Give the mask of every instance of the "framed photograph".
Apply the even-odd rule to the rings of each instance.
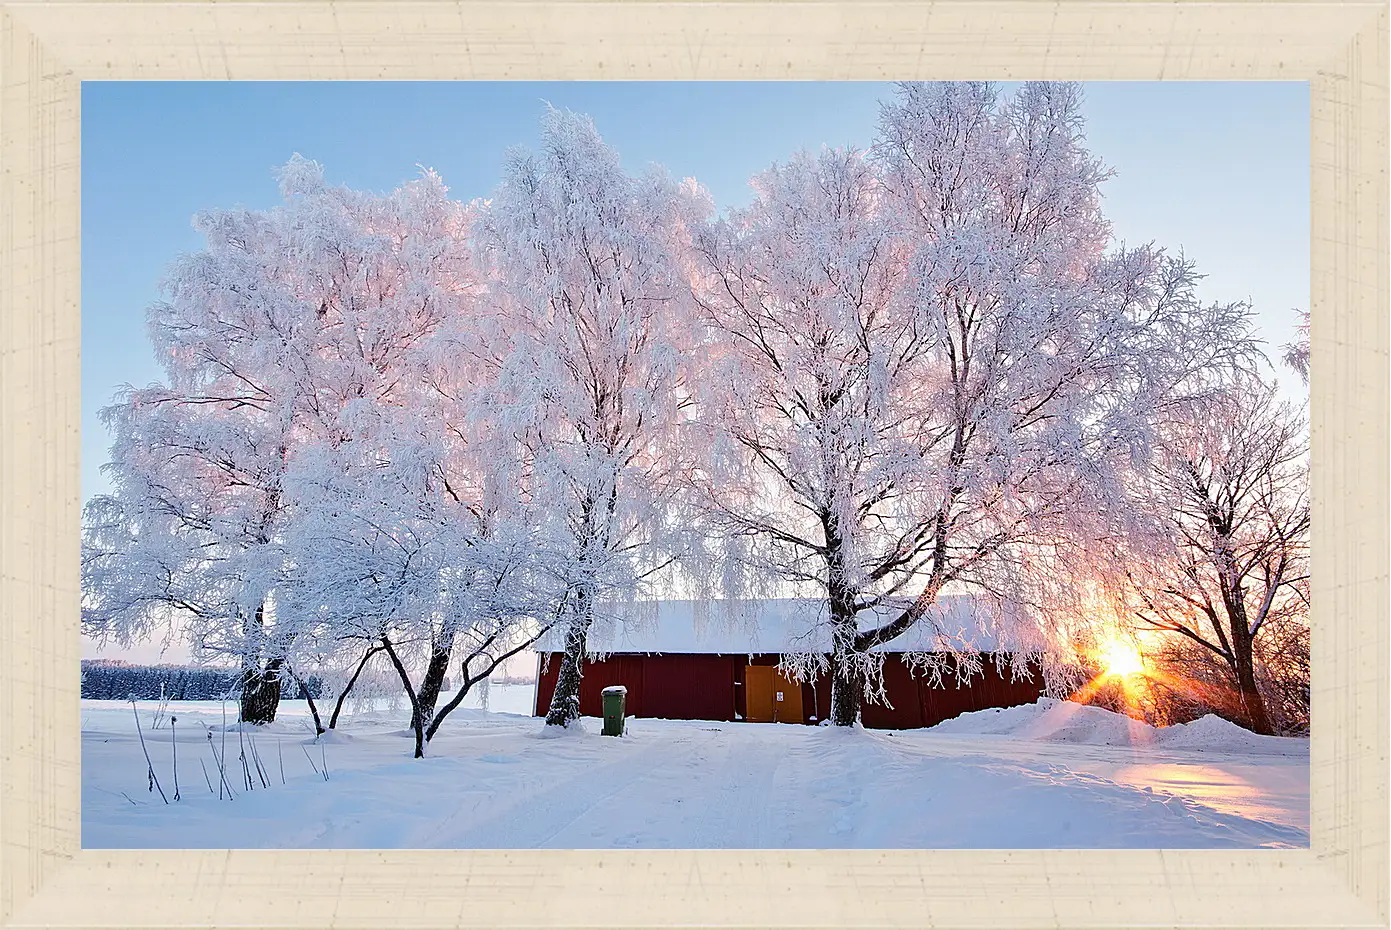
[[[0,632],[7,654],[0,919],[13,926],[1210,926],[1384,926],[1387,920],[1387,10],[1381,5],[1095,4],[584,3],[0,4],[0,125],[4,466]]]

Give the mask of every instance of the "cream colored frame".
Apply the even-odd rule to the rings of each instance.
[[[1388,918],[1387,7],[1371,2],[734,2],[316,3],[0,2],[0,669],[0,921],[6,926],[319,926],[375,928],[474,925],[1020,926],[1386,926]],[[1313,848],[1299,851],[649,852],[111,852],[80,849],[78,716],[79,82],[85,79],[880,79],[884,78],[1308,79],[1312,88],[1314,615]]]

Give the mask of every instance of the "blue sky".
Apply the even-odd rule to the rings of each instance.
[[[385,191],[427,166],[439,171],[455,196],[466,200],[489,194],[509,146],[535,144],[543,101],[590,114],[631,170],[658,161],[679,177],[694,176],[709,188],[721,209],[748,201],[748,177],[801,147],[868,144],[873,137],[878,101],[891,95],[890,85],[863,83],[381,83],[84,82],[82,93],[82,500],[108,489],[100,471],[110,440],[95,415],[123,382],[143,385],[161,378],[145,333],[145,308],[159,296],[158,283],[170,260],[201,245],[189,222],[198,210],[229,206],[270,207],[278,198],[272,170],[296,152],[324,163],[330,181]],[[1292,335],[1293,308],[1309,306],[1309,120],[1307,83],[1092,83],[1085,86],[1089,145],[1117,174],[1105,186],[1106,210],[1119,239],[1182,248],[1207,275],[1201,293],[1212,300],[1249,299],[1257,306],[1265,337],[1276,347]]]

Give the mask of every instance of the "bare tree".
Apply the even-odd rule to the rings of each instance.
[[[1283,361],[1303,379],[1307,385],[1309,378],[1310,350],[1310,315],[1308,311],[1298,311],[1298,322],[1296,326],[1296,338],[1283,346]]]
[[[1258,637],[1280,627],[1280,640],[1289,639],[1289,629],[1307,625],[1309,504],[1307,431],[1302,412],[1278,400],[1274,387],[1245,378],[1183,415],[1170,418],[1152,461],[1130,488],[1133,528],[1120,575],[1131,614],[1143,628],[1173,632],[1219,658],[1227,670],[1237,715],[1246,727],[1262,734],[1274,731],[1260,685]],[[1297,636],[1284,644],[1290,662],[1298,664]]]

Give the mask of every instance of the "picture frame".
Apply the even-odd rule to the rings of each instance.
[[[1380,2],[958,2],[536,0],[532,2],[4,2],[0,2],[0,642],[5,662],[0,719],[0,924],[17,927],[752,926],[1386,926],[1388,919],[1388,174],[1388,8]],[[1311,422],[1313,517],[1311,844],[1310,850],[926,851],[133,851],[80,848],[78,477],[80,302],[80,84],[81,80],[756,79],[802,80],[1020,78],[1102,80],[1309,80],[1311,87]]]

